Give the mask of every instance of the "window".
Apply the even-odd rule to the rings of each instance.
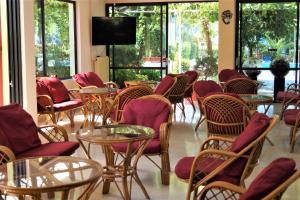
[[[67,0],[35,0],[35,6],[34,10],[35,20],[35,58],[36,72],[37,76],[43,76],[56,75],[60,78],[66,78],[76,73],[77,62],[76,61],[76,21],[75,2]]]

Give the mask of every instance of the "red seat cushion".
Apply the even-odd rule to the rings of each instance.
[[[53,99],[54,103],[60,103],[66,101],[67,101],[70,99],[68,90],[67,89],[61,81],[57,78],[53,77],[49,78],[48,77],[45,77],[38,79],[43,82],[47,87],[51,97]]]
[[[159,140],[155,139],[152,139],[145,148],[143,152],[145,154],[156,154],[161,152],[161,144]],[[127,143],[120,143],[116,144],[112,144],[114,151],[119,152],[126,152],[128,145]],[[134,151],[139,148],[139,142],[134,142],[132,148],[133,146],[133,151]]]
[[[146,126],[154,129],[155,133],[155,137],[153,138],[159,138],[160,126],[163,123],[168,121],[171,110],[170,111],[170,106],[166,103],[160,100],[156,99],[133,99],[124,107],[123,118],[122,123]]]
[[[278,102],[283,102],[285,96],[286,99],[284,100],[289,100],[293,98],[294,98],[296,99],[292,101],[292,103],[296,103],[299,99],[300,101],[300,95],[293,92],[290,92],[280,91],[277,93],[276,100]]]
[[[262,199],[280,185],[292,175],[295,171],[295,166],[296,164],[294,160],[287,158],[279,158],[270,163],[266,168],[265,167],[254,180],[251,184],[246,192],[242,195],[241,194],[240,200],[245,200]]]
[[[41,142],[38,136],[37,132],[37,128],[32,118],[20,105],[16,104],[9,105],[0,107],[0,122],[0,129],[1,135],[6,137],[1,138],[1,144],[5,145],[9,143],[9,148],[16,154],[23,152],[41,145]]]
[[[17,159],[30,157],[45,156],[69,156],[74,153],[75,150],[79,147],[79,143],[77,142],[73,142],[67,141],[69,142],[59,142],[49,143],[43,144],[37,147],[31,149],[22,153],[16,155]]]
[[[298,109],[287,109],[286,111],[285,109],[284,116],[285,117],[283,117],[286,124],[294,126],[296,122],[297,116],[299,114],[300,110]]]
[[[256,112],[251,118],[248,124],[245,129],[235,140],[230,148],[230,150],[236,153],[240,152],[240,151],[246,147],[252,142],[256,139],[266,130],[269,125],[270,121],[270,119],[267,115],[260,113]]]
[[[209,93],[218,93],[222,92],[222,88],[214,81],[210,80],[203,80],[195,82],[194,86],[194,90],[199,97],[203,97],[207,95]]]
[[[182,179],[189,179],[192,165],[193,163],[194,157],[185,157],[180,160],[177,163],[175,167],[175,172],[176,176]],[[208,174],[211,172],[223,163],[223,160],[218,159],[209,157],[208,158],[198,161],[198,164],[196,168],[196,171],[203,172],[202,176],[197,178],[200,179],[205,175],[203,174]],[[209,181],[211,182],[216,181],[224,181],[229,182],[233,184],[239,184],[239,177],[233,177],[221,172],[221,173],[217,175]]]
[[[166,91],[167,92],[169,90],[174,83],[175,81],[174,77],[169,76],[165,76],[167,77],[164,77],[156,88],[154,92],[155,94],[164,95]]]
[[[81,99],[72,99],[74,100],[70,100],[65,102],[54,104],[53,106],[56,112],[57,111],[61,111],[68,110],[72,109],[77,108],[83,105],[83,103]]]

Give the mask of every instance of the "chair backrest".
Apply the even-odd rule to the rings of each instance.
[[[177,81],[176,82],[171,88],[164,96],[173,104],[174,103],[178,103],[183,101],[185,92],[186,90],[186,86],[188,82],[188,79],[186,75],[181,74],[176,76]]]
[[[41,142],[38,136],[38,132],[37,127],[33,119],[20,105],[16,104],[9,105],[0,107],[0,136],[1,140],[0,141],[0,145],[6,146],[12,150],[15,155],[17,155],[25,151],[41,145]]]
[[[37,88],[36,88],[38,96],[39,95],[50,95],[54,103],[59,103],[70,100],[70,98],[68,90],[65,86],[58,78],[54,77],[41,77],[36,80],[37,84]],[[47,91],[48,89],[48,93]]]
[[[171,89],[176,83],[177,81],[176,77],[169,76],[165,76],[160,82],[158,86],[155,88],[154,93],[156,94],[165,96]]]
[[[206,117],[207,130],[208,136],[211,135],[234,136],[239,135],[243,131],[247,124],[247,122],[250,117],[250,111],[246,103],[236,95],[234,94],[223,93],[225,94],[220,94],[210,95],[204,98],[202,103],[204,114]]]
[[[112,119],[116,122],[118,122],[121,120],[122,114],[124,110],[125,105],[131,101],[131,100],[144,96],[153,94],[153,90],[148,86],[142,85],[138,86],[134,86],[123,89],[120,93],[118,93],[114,100],[113,104],[109,112],[116,112],[113,114],[115,119]]]
[[[193,88],[194,83],[196,82],[199,76],[199,73],[195,70],[191,70],[186,72],[183,74],[187,75],[188,81],[185,93],[185,97],[190,97],[192,96]]]
[[[154,139],[159,139],[160,129],[161,124],[167,122],[171,122],[172,118],[172,114],[173,112],[171,104],[168,100],[160,95],[149,95],[142,97],[138,98],[131,101],[125,106],[121,122],[123,123],[130,124],[141,125],[153,128],[155,131],[155,135]]]
[[[94,72],[86,72],[84,73],[79,73],[72,76],[73,80],[81,87],[95,86],[96,87],[106,87],[105,85],[99,76]]]
[[[234,93],[239,94],[257,94],[257,89],[258,85],[257,82],[254,81],[248,78],[234,78],[236,79],[232,79],[226,82],[224,86],[224,92]]]
[[[267,167],[264,168],[252,182],[246,192],[240,196],[240,200],[264,199],[276,199],[273,197],[279,197],[278,200],[281,197],[282,193],[288,186],[290,184],[296,180],[300,175],[299,171],[295,169],[296,164],[294,160],[289,158],[278,158],[270,163]],[[281,191],[280,189],[276,191],[276,189],[282,187]]]
[[[221,82],[226,82],[232,78],[232,76],[237,77],[237,76],[241,76],[241,74],[237,71],[233,69],[226,69],[222,70],[218,75],[220,83]]]
[[[193,89],[197,97],[202,97],[202,98],[211,93],[211,94],[215,93],[219,93],[223,92],[223,91],[220,85],[218,85],[215,81],[211,80],[199,80],[201,81],[196,81],[194,84]]]

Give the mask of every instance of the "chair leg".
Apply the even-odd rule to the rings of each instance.
[[[170,171],[170,164],[168,152],[161,154],[161,174],[162,184],[165,185],[169,185]]]
[[[203,118],[201,111],[200,113],[200,117],[196,125],[195,130],[196,131],[197,131],[200,125],[200,124],[205,120],[201,118]]]
[[[74,127],[74,119],[75,111],[73,109],[68,111],[67,110],[66,114],[70,121],[70,123],[71,127]]]
[[[182,112],[184,117],[186,117],[185,114],[185,108],[183,100],[181,103],[182,105]]]
[[[196,111],[194,103],[192,99],[192,97],[187,97],[189,98],[186,98],[190,103],[192,106],[194,113]]]
[[[293,153],[294,152],[294,148],[296,141],[296,136],[297,128],[295,127],[294,126],[293,130],[290,141],[291,141],[290,148],[290,153]]]

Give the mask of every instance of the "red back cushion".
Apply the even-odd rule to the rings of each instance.
[[[59,103],[70,100],[68,91],[67,89],[61,81],[57,78],[53,77],[50,78],[46,77],[42,77],[44,78],[40,78],[40,82],[41,80],[47,87],[51,97],[53,99],[54,103]]]
[[[9,146],[16,155],[30,149],[41,145],[41,142],[38,136],[37,132],[37,128],[31,116],[24,110],[23,110],[21,106],[17,104],[14,104],[0,107],[0,121],[0,132],[5,135],[7,139],[10,146]]]
[[[190,84],[194,82],[197,78],[198,76],[198,72],[196,71],[189,71],[185,72],[185,76],[186,74],[188,78],[188,84]]]
[[[233,69],[225,69],[221,71],[218,76],[219,77],[219,81],[221,82],[225,82],[231,79],[232,76],[237,76],[242,75],[239,72]]]
[[[278,158],[272,162],[265,168],[264,168],[254,180],[251,184],[246,192],[242,195],[241,194],[240,200],[245,200],[262,199],[280,185],[292,175],[295,171],[295,166],[296,164],[294,160],[287,158]]]
[[[105,87],[105,85],[98,75],[96,73],[92,72],[86,72],[85,75],[85,77],[88,82],[87,84],[88,84],[87,86]]]
[[[270,123],[270,119],[267,115],[260,113],[256,112],[251,118],[248,124],[245,129],[235,140],[230,149],[232,151],[236,153],[237,153],[240,151],[256,139],[266,130]]]
[[[164,95],[165,91],[166,93],[170,87],[174,84],[175,80],[175,78],[170,76],[167,76],[163,78],[160,83],[156,88],[154,92],[155,94]]]
[[[122,123],[129,124],[141,125],[149,127],[154,129],[155,131],[155,138],[159,138],[159,135],[160,125],[165,122],[168,122],[169,115],[171,111],[169,105],[166,103],[160,100],[156,99],[135,99],[133,100],[132,100],[125,106],[123,114],[123,118]]]
[[[76,74],[72,76],[73,78],[76,82],[78,84],[82,87],[90,86],[88,85],[88,81],[86,79],[85,73],[79,73],[77,74]]]
[[[36,89],[37,95],[48,95],[50,98],[51,96],[47,87],[43,82],[37,79],[36,82]],[[45,100],[47,99],[42,98],[37,102],[41,105],[45,106],[49,105],[49,101]]]
[[[214,81],[210,80],[203,80],[195,82],[194,86],[194,90],[197,94],[199,97],[203,97],[207,95],[209,93],[220,93],[222,92],[222,88]]]

